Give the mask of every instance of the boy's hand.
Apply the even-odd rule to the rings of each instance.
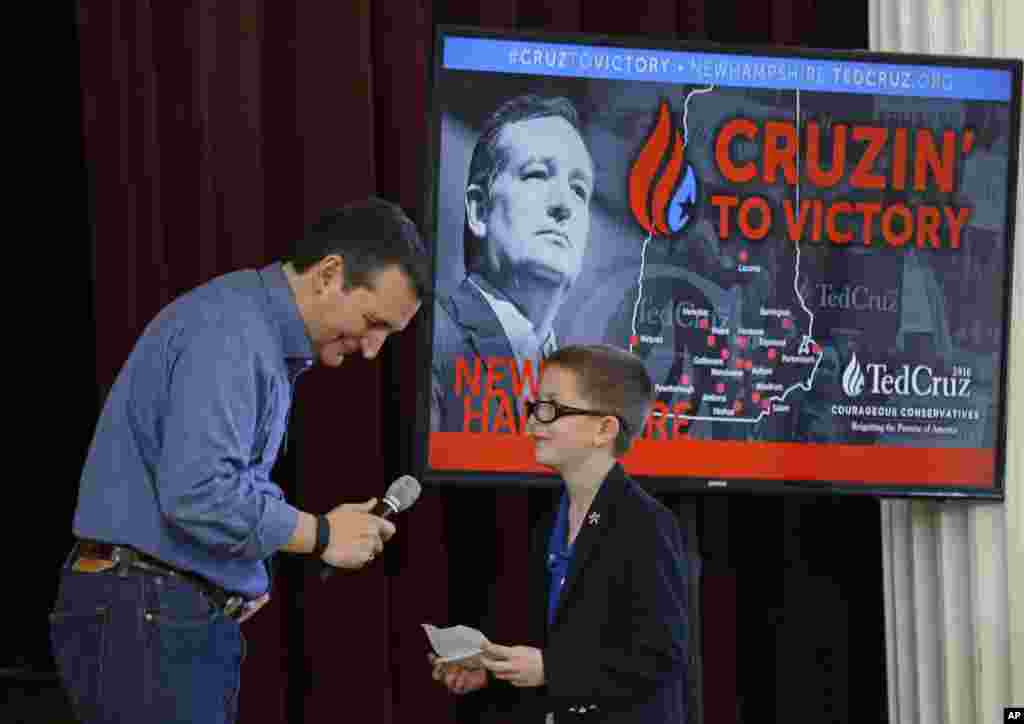
[[[506,647],[488,642],[484,644],[482,651],[481,662],[486,669],[494,673],[495,677],[507,681],[516,687],[535,687],[545,684],[542,652],[537,648],[524,646]]]
[[[442,682],[452,693],[460,695],[475,691],[487,686],[487,671],[483,669],[469,669],[457,663],[442,663],[437,661],[438,657],[432,653],[428,653],[428,660],[432,666],[432,678],[436,681]]]

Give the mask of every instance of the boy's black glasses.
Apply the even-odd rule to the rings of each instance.
[[[615,417],[619,422],[623,430],[628,431],[628,423],[620,416],[613,413],[594,410],[589,410],[563,405],[554,401],[537,400],[524,403],[526,411],[528,417],[532,416],[538,421],[545,424],[553,422],[561,417],[572,415],[579,415],[603,417],[608,416]]]

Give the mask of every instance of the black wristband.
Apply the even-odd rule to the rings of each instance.
[[[330,526],[327,517],[323,515],[318,515],[317,520],[316,541],[312,553],[316,558],[320,558],[325,551],[328,545],[330,537]]]

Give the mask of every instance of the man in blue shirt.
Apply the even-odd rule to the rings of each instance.
[[[390,522],[369,513],[376,501],[340,505],[322,517],[292,507],[270,476],[285,437],[296,377],[315,363],[337,368],[350,353],[374,359],[389,334],[406,329],[427,293],[429,262],[415,226],[397,206],[373,197],[325,215],[298,241],[288,262],[225,274],[175,299],[150,322],[121,370],[104,405],[83,471],[73,527],[77,542],[66,563],[51,623],[51,642],[60,673],[81,722],[234,722],[244,645],[238,625],[268,600],[270,583],[265,561],[276,552],[313,554],[331,566],[357,570],[373,559],[396,530]]]

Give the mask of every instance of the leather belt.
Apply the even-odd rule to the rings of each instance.
[[[156,574],[170,576],[189,582],[200,590],[213,604],[219,610],[231,618],[238,618],[244,610],[245,599],[239,595],[229,593],[222,588],[196,575],[171,566],[132,547],[89,540],[81,539],[77,541],[75,553],[72,557],[72,569],[81,572],[98,572],[117,567],[138,569]]]

